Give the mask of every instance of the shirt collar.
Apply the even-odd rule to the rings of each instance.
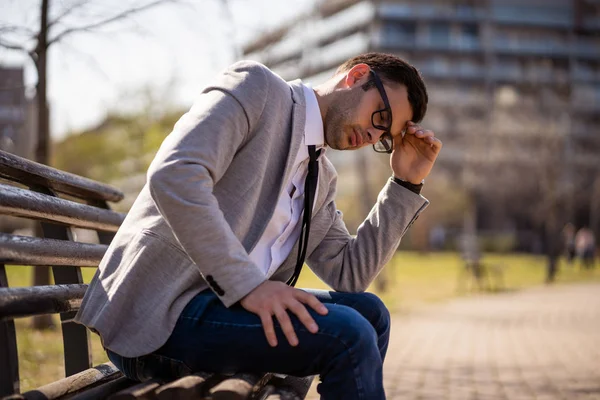
[[[306,145],[315,145],[319,149],[324,147],[324,129],[320,111],[316,95],[311,87],[303,83],[304,97],[305,97],[306,111],[305,134],[304,140]]]

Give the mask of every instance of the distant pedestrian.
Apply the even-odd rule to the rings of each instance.
[[[567,223],[564,227],[562,231],[562,235],[563,241],[564,251],[566,259],[569,265],[572,266],[575,258],[575,231],[576,233],[575,226],[571,223]]]
[[[440,225],[436,225],[430,232],[429,236],[430,248],[434,251],[440,251],[444,249],[446,237],[446,231],[444,227]]]
[[[586,269],[590,269],[594,267],[595,247],[595,237],[592,230],[587,227],[582,227],[577,233],[575,237],[575,245],[577,257],[581,259],[583,267]]]

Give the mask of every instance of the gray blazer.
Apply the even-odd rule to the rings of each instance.
[[[267,276],[250,260],[249,255],[269,221],[300,146],[305,126],[305,101],[300,81],[287,83],[261,64],[246,61],[237,63],[220,75],[214,85],[206,88],[164,141],[148,170],[147,181],[107,251],[74,319],[100,334],[104,346],[123,356],[132,357],[150,353],[165,343],[184,307],[198,293],[210,287],[228,308],[267,279],[285,281],[293,274],[297,252],[297,242],[288,258],[273,276]],[[320,160],[319,188],[314,210],[307,253],[307,265],[325,282],[336,291],[355,292],[364,291],[392,256],[406,230],[428,203],[426,199],[390,181],[382,190],[374,207],[354,237],[349,234],[335,205],[336,171],[324,155]]]

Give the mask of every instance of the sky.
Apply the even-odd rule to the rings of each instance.
[[[100,122],[111,111],[127,112],[141,108],[148,97],[145,93],[150,92],[157,103],[166,107],[189,107],[196,96],[218,72],[239,58],[239,45],[251,38],[285,23],[298,14],[309,10],[316,0],[179,0],[173,4],[164,4],[138,14],[129,20],[108,25],[98,31],[74,33],[50,47],[48,70],[48,93],[51,110],[51,127],[53,139],[58,140],[70,132],[92,127]],[[77,3],[86,3],[62,20],[65,27],[84,26],[117,13],[121,10],[150,2],[149,0],[50,0],[50,20]],[[7,36],[1,28],[8,26],[21,26],[37,30],[41,0],[0,0],[0,38],[31,47],[23,35]],[[0,66],[25,66],[25,83],[28,95],[33,95],[37,77],[32,61],[21,52],[0,48]],[[55,32],[60,32],[63,28],[58,25]]]

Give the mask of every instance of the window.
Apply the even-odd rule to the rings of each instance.
[[[429,26],[429,44],[438,47],[448,47],[450,42],[450,25],[447,23],[436,22]]]

